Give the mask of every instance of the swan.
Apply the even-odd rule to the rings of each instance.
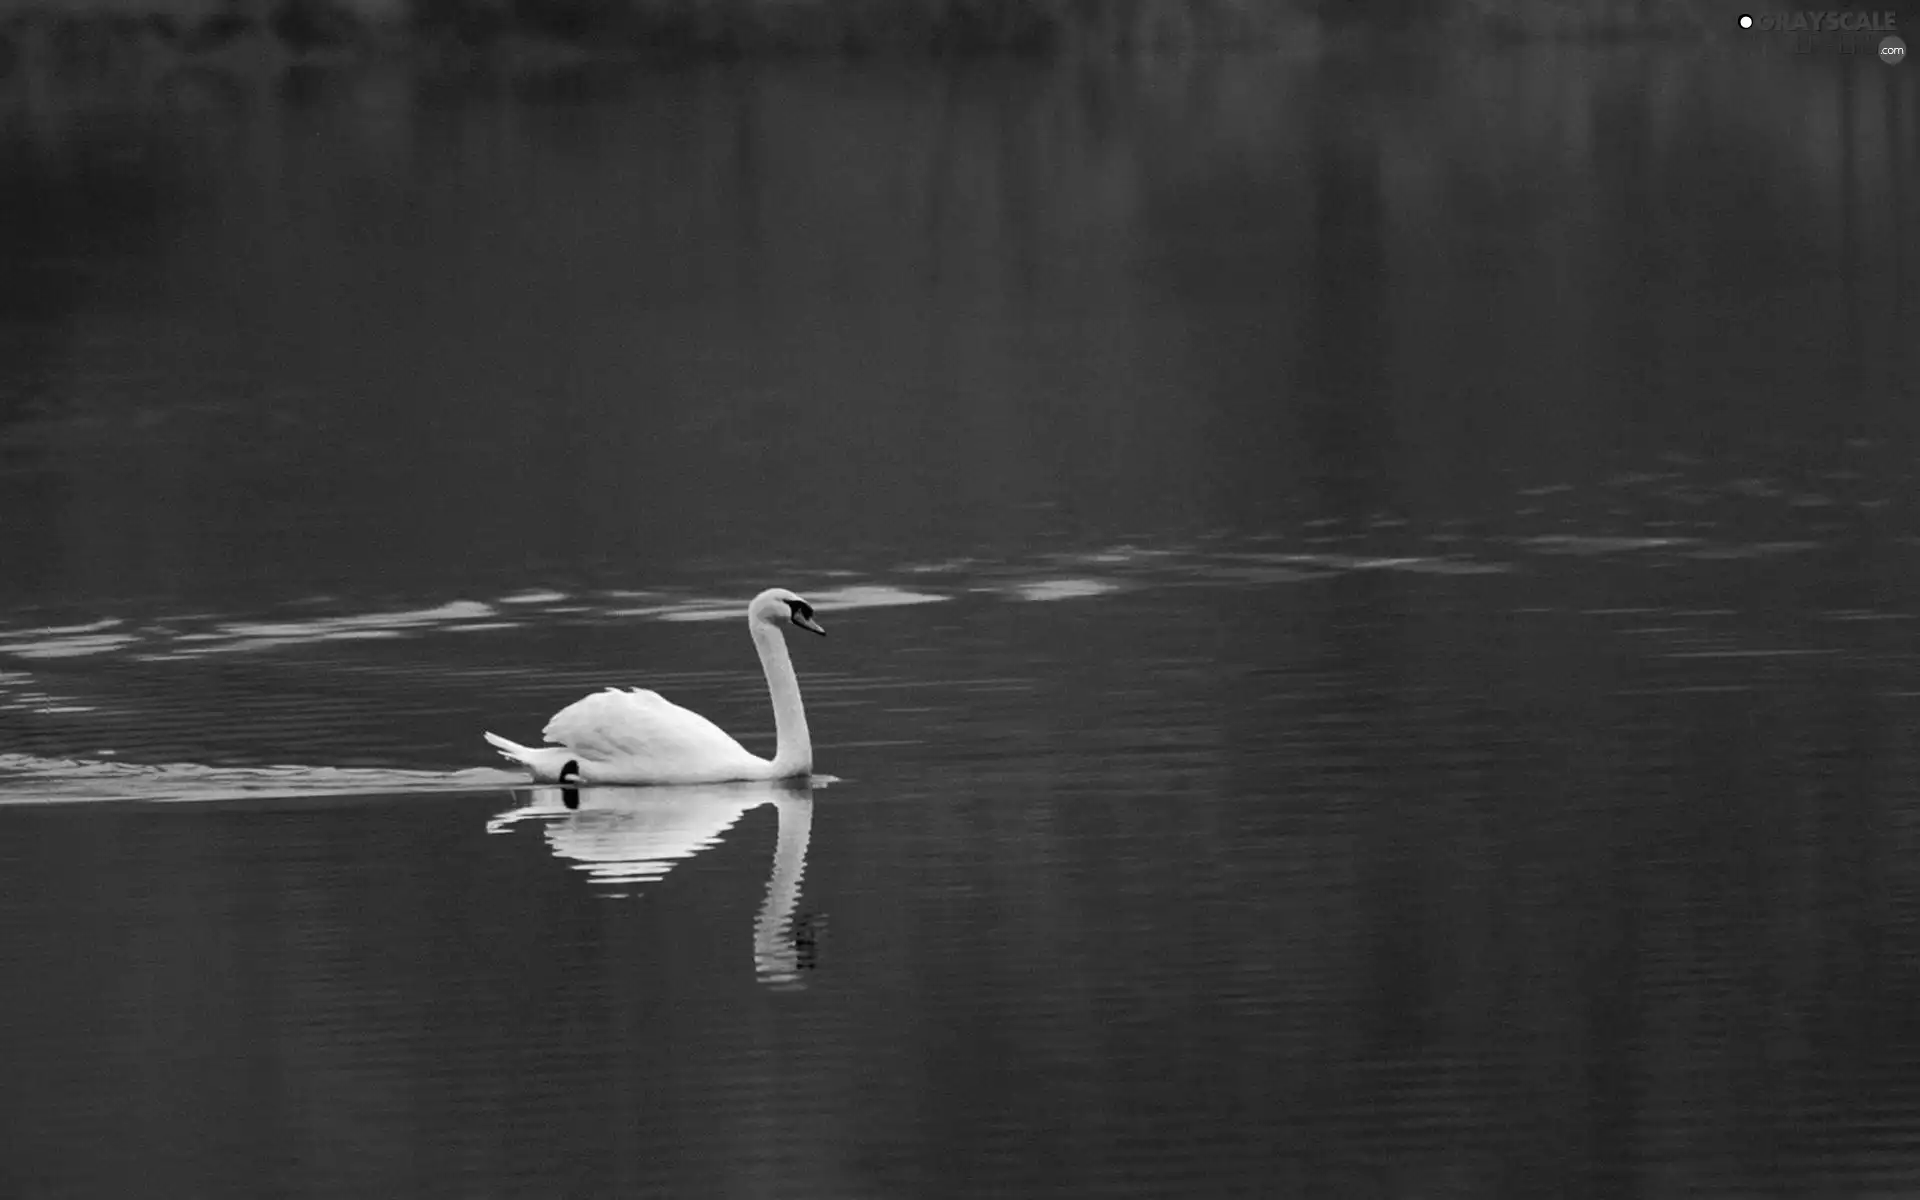
[[[772,760],[759,758],[706,718],[670,702],[651,690],[608,688],[573,703],[555,714],[542,732],[550,746],[527,747],[487,731],[483,736],[506,758],[528,767],[535,782],[637,785],[701,784],[809,776],[813,764],[810,738],[798,684],[781,625],[787,623],[824,637],[810,604],[792,591],[775,587],[759,594],[747,605],[748,626],[766,676],[775,716],[777,747]]]

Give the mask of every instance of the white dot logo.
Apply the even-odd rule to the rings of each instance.
[[[1738,17],[1738,24],[1741,29],[1746,30],[1751,29],[1754,24],[1754,19],[1751,15],[1743,14]]]
[[[1889,36],[1882,40],[1879,46],[1879,56],[1882,62],[1890,66],[1897,65],[1904,60],[1906,53],[1906,46],[1903,40],[1897,36]]]

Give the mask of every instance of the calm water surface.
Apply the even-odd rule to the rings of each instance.
[[[0,1134],[4,1196],[1903,1195],[1920,1185],[1920,524],[1913,509],[1920,315],[1920,75],[1718,46],[1686,51],[1556,50],[1366,66],[1256,59],[1129,68],[777,68],[435,83],[387,74],[179,74],[55,90],[0,80]],[[547,713],[598,685],[651,685],[768,750],[772,724],[737,606],[775,582],[811,597],[832,634],[794,647],[825,781],[658,791],[516,787],[478,733],[534,738]]]

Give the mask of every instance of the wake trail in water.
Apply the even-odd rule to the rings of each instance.
[[[254,768],[224,768],[192,763],[141,764],[79,759],[57,759],[15,754],[0,754],[0,805],[73,803],[107,801],[149,801],[200,802],[238,799],[420,793],[522,787],[527,783],[523,774],[490,768],[444,771],[280,765]]]

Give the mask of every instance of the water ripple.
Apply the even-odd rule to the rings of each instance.
[[[1034,580],[1015,584],[1009,588],[1009,594],[1020,601],[1041,602],[1089,598],[1118,590],[1120,585],[1108,580],[1084,578]]]
[[[1472,532],[1461,520],[1442,521],[1440,529],[1400,528],[1409,523],[1380,517],[1363,531],[1337,532],[1340,520],[1304,521],[1295,536],[1217,537],[1150,547],[1132,542],[998,563],[967,557],[901,565],[893,572],[919,583],[940,579],[939,591],[839,569],[799,573],[795,580],[820,611],[875,610],[942,603],[961,595],[1024,603],[1070,603],[1168,587],[1249,588],[1302,585],[1344,574],[1381,573],[1443,577],[1538,575],[1553,572],[1552,562],[1515,555],[1598,559],[1654,567],[1725,560],[1758,560],[1818,550],[1826,543],[1802,538],[1720,542],[1682,534],[1549,532],[1516,537]],[[388,641],[450,633],[480,636],[532,627],[589,626],[636,619],[689,622],[735,620],[752,587],[722,586],[586,590],[535,583],[484,601],[464,597],[356,611],[350,601],[318,596],[264,614],[180,613],[137,618],[119,615],[44,624],[0,615],[0,662],[102,659],[161,663],[364,641]],[[1441,553],[1406,553],[1408,547],[1444,542]],[[1894,616],[1834,615],[1833,620],[1891,620]],[[1566,490],[1554,484],[1527,492],[1550,496]],[[1648,520],[1642,530],[1665,529],[1672,521]]]
[[[524,775],[490,768],[447,771],[324,767],[285,765],[255,768],[224,768],[192,763],[137,764],[95,760],[46,758],[20,754],[0,754],[0,805],[62,803],[85,801],[212,801],[236,799],[487,789],[525,785]]]

